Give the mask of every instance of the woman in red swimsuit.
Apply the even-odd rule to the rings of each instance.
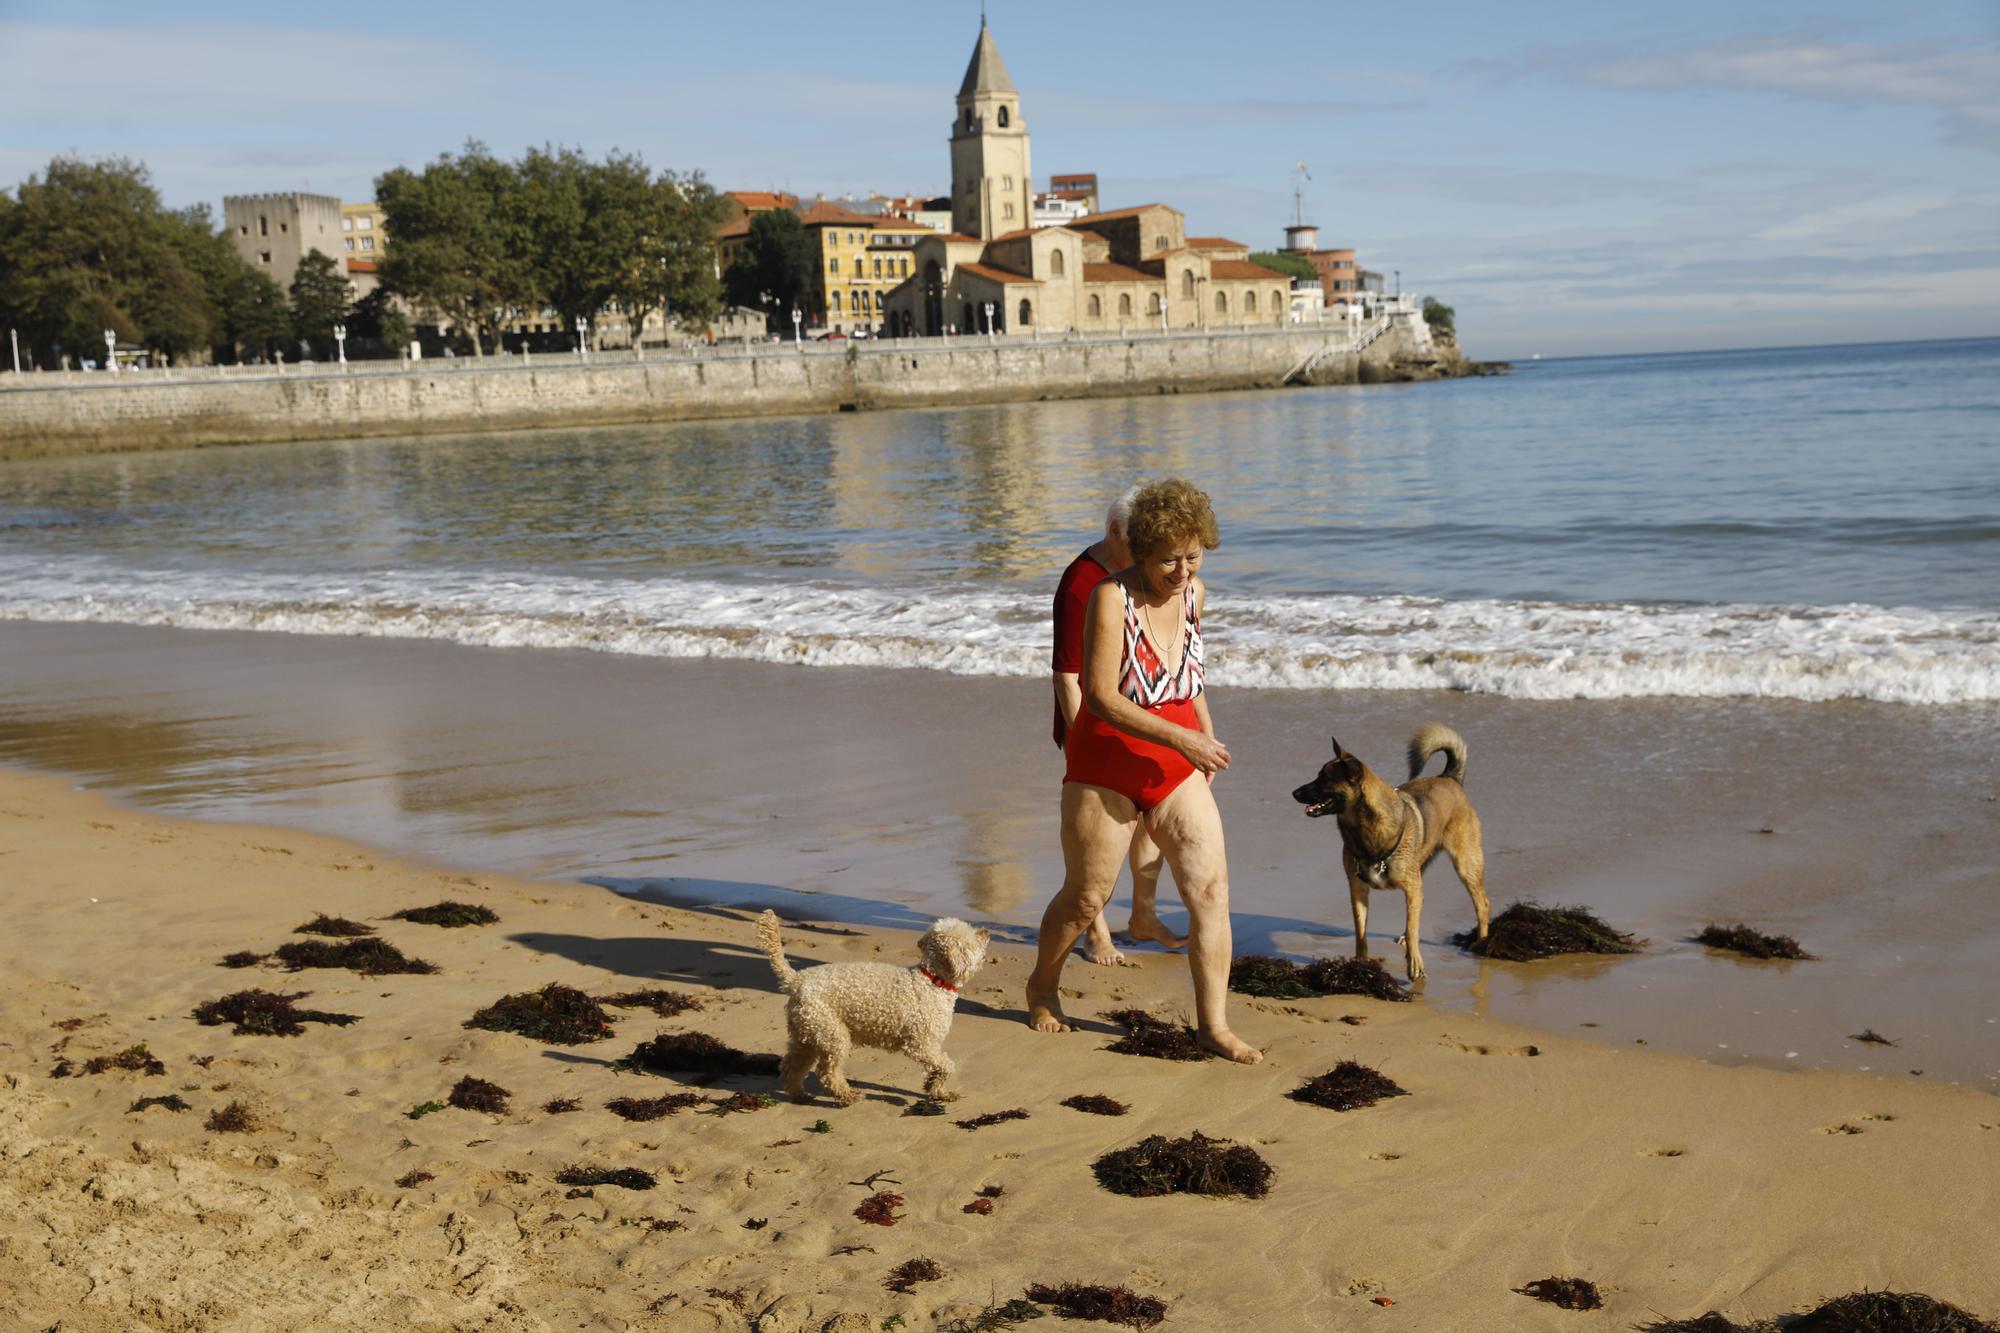
[[[1198,1036],[1204,1045],[1232,1060],[1255,1064],[1261,1054],[1231,1033],[1226,1020],[1227,975],[1231,954],[1227,875],[1221,819],[1209,788],[1215,774],[1229,765],[1228,749],[1216,739],[1204,689],[1201,625],[1206,590],[1197,576],[1205,552],[1220,543],[1208,497],[1185,480],[1171,479],[1144,487],[1133,500],[1126,536],[1136,564],[1096,585],[1085,618],[1081,709],[1068,733],[1061,827],[1066,880],[1042,920],[1037,964],[1026,986],[1030,1025],[1040,1032],[1067,1030],[1058,999],[1061,970],[1069,951],[1108,901],[1136,824],[1141,821],[1165,855],[1190,917],[1189,957],[1194,981]]]

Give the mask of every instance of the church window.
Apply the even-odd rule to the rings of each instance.
[[[1182,292],[1184,300],[1194,298],[1196,290],[1196,279],[1192,270],[1184,270],[1182,276]]]
[[[974,119],[974,113],[971,108],[967,108],[964,113],[964,127],[969,130],[973,127]]]
[[[1013,181],[1011,175],[1004,175],[1002,179],[1002,186],[1003,190],[1011,191],[1013,188]]]
[[[1218,290],[1215,292],[1214,305],[1215,313],[1227,315],[1228,311],[1228,296],[1226,291]]]
[[[1009,109],[1003,105],[998,108],[997,119],[999,127],[1006,128],[1010,123],[1010,116]]]
[[[1088,313],[1093,318],[1101,317],[1102,313],[1101,300],[1098,295],[1092,294],[1089,299],[1088,306]]]
[[[1011,202],[1003,203],[1002,213],[1003,219],[1010,219],[1014,218],[1015,214],[1014,206]]]
[[[1154,242],[1154,249],[1157,251],[1163,251],[1169,248],[1168,243],[1168,238],[1165,234],[1155,235]]]
[[[1273,290],[1270,295],[1270,309],[1274,312],[1279,312],[1283,309],[1284,303],[1281,294],[1277,290]]]
[[[1132,297],[1128,292],[1119,296],[1119,316],[1128,318],[1132,313]]]
[[[1018,324],[1022,327],[1030,327],[1033,322],[1033,314],[1031,302],[1025,298],[1020,301],[1018,309]]]
[[[1152,294],[1149,306],[1149,314],[1163,314],[1163,298],[1161,293],[1156,292]]]
[[[1065,258],[1062,250],[1058,248],[1051,251],[1051,274],[1055,277],[1065,277]]]

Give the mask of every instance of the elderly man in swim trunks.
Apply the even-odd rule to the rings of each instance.
[[[1227,978],[1232,946],[1222,822],[1210,789],[1214,774],[1229,766],[1229,750],[1216,738],[1204,688],[1201,625],[1206,590],[1197,576],[1205,553],[1220,542],[1208,497],[1185,480],[1171,479],[1145,486],[1133,500],[1125,529],[1134,565],[1097,583],[1086,606],[1080,708],[1067,736],[1061,824],[1066,879],[1042,918],[1036,965],[1026,985],[1030,1026],[1039,1032],[1067,1031],[1059,1000],[1060,976],[1067,954],[1107,902],[1138,825],[1143,825],[1165,856],[1190,917],[1190,949],[1198,1038],[1208,1048],[1238,1063],[1257,1063],[1262,1055],[1230,1031],[1226,1017]]]
[[[1053,737],[1061,750],[1082,703],[1081,678],[1085,613],[1092,590],[1106,577],[1133,564],[1124,533],[1132,501],[1142,488],[1134,485],[1113,502],[1107,513],[1104,536],[1077,556],[1062,573],[1054,598],[1053,686],[1055,695]],[[1173,950],[1183,947],[1186,940],[1168,930],[1158,918],[1155,907],[1158,877],[1164,865],[1158,848],[1141,823],[1134,824],[1129,857],[1134,897],[1127,934],[1135,941],[1150,940]],[[1125,959],[1115,945],[1105,914],[1100,911],[1085,934],[1084,954],[1093,964],[1121,964]]]

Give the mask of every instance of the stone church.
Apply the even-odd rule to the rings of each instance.
[[[1221,237],[1187,237],[1182,213],[1161,203],[1087,215],[1060,226],[1033,228],[1029,134],[1016,90],[985,21],[957,96],[950,144],[952,233],[926,235],[916,242],[912,275],[884,298],[884,333],[897,336],[1040,331],[1045,338],[1082,333],[1283,325],[1290,320],[1289,277],[1250,261],[1248,246]]]

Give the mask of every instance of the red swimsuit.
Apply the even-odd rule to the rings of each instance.
[[[1129,798],[1142,814],[1161,804],[1195,769],[1177,750],[1128,735],[1097,717],[1085,702],[1067,736],[1065,781],[1107,788]],[[1119,689],[1127,699],[1168,721],[1195,731],[1201,726],[1193,701],[1203,690],[1202,638],[1194,598],[1194,584],[1191,579],[1184,590],[1185,633],[1179,669],[1170,676],[1150,639],[1143,631],[1129,591],[1124,589],[1125,617]]]

